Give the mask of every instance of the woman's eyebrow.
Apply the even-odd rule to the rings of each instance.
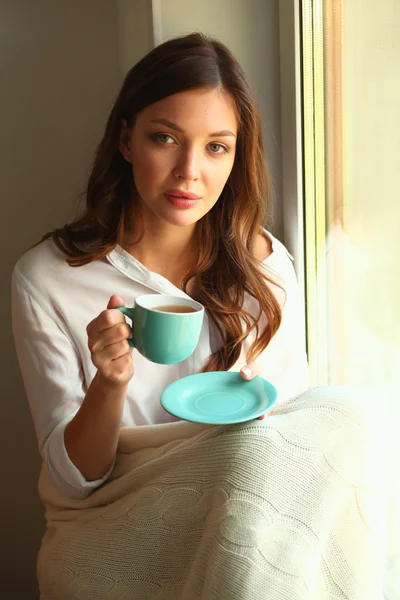
[[[183,129],[175,123],[168,119],[162,118],[151,120],[152,124],[153,123],[164,125],[170,128],[179,132],[184,133]],[[236,138],[236,135],[230,130],[226,129],[226,130],[217,131],[210,134],[208,137],[212,137],[229,136]]]

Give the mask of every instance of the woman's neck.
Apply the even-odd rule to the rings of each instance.
[[[195,263],[197,258],[194,246],[194,233],[195,227],[188,228],[184,227],[176,227],[165,223],[155,227],[145,226],[145,232],[141,240],[137,242],[133,241],[139,237],[130,232],[126,235],[122,245],[125,249],[148,269],[165,277],[178,287],[181,287],[182,280]]]

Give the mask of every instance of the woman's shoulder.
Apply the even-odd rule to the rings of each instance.
[[[272,254],[273,250],[272,240],[267,232],[263,230],[263,231],[258,234],[255,241],[254,250],[254,255],[257,260],[262,262],[267,259]]]
[[[282,242],[281,242],[268,231],[263,229],[257,236],[254,249],[254,255],[260,262],[267,263],[270,261],[281,261],[285,263],[292,263],[293,258]]]
[[[260,263],[271,281],[289,291],[293,286],[297,287],[297,280],[294,268],[293,258],[283,243],[265,229],[259,234],[258,247],[259,254],[257,257],[260,261]]]
[[[66,257],[56,245],[51,237],[43,241],[31,248],[25,251],[15,264],[13,272],[13,279],[26,286],[35,287],[39,289],[44,285],[46,281],[53,279],[60,276],[63,270],[68,268]]]
[[[44,240],[24,251],[18,260],[15,265],[15,269],[25,274],[29,273],[33,270],[51,268],[53,265],[65,262],[65,256],[57,246],[52,238],[48,238]]]

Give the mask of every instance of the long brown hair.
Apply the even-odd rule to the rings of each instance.
[[[255,338],[246,358],[253,361],[265,349],[281,323],[281,309],[268,284],[269,279],[254,255],[255,243],[269,208],[269,189],[259,112],[242,68],[223,43],[198,33],[193,34],[168,41],[156,47],[129,71],[109,117],[104,135],[98,147],[86,192],[86,206],[82,215],[73,222],[44,236],[41,241],[51,236],[57,246],[66,254],[69,266],[78,267],[104,257],[117,245],[121,243],[131,218],[134,184],[131,167],[119,152],[119,139],[122,120],[133,126],[138,113],[149,105],[175,93],[197,88],[222,88],[230,94],[235,104],[238,121],[238,136],[234,166],[218,202],[196,225],[198,256],[197,263],[186,276],[183,285],[184,291],[190,279],[194,278],[197,290],[196,299],[202,303],[217,327],[223,341],[222,347],[211,356],[203,371],[228,370],[239,358],[243,340],[254,330]],[[255,298],[259,305],[259,314],[254,317],[242,307],[246,293]],[[263,313],[268,323],[262,332],[258,326]]]

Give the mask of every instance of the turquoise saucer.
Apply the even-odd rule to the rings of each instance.
[[[239,423],[257,418],[269,411],[277,401],[277,390],[271,383],[261,377],[257,377],[250,381],[244,380],[238,372],[208,372],[188,376],[176,381],[167,387],[161,397],[161,404],[166,411],[178,418],[193,422],[209,424],[222,424]]]

